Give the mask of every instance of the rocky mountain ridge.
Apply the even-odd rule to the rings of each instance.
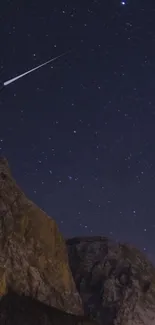
[[[0,325],[31,325],[35,324],[40,325],[93,325],[97,324],[108,325],[155,325],[155,268],[140,251],[129,245],[114,242],[105,237],[82,237],[69,239],[65,241],[59,231],[55,221],[28,199],[18,186],[12,176],[6,158],[0,158]]]

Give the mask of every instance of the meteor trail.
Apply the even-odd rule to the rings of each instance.
[[[65,55],[71,51],[67,51],[69,52],[66,52],[56,57],[51,59],[40,65],[22,74],[2,83],[2,86],[0,90],[1,90],[6,86],[23,77],[28,74],[29,74],[34,71],[42,67],[43,66],[44,66],[53,61],[54,61],[60,57],[64,56]]]

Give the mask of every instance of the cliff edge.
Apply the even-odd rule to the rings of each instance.
[[[0,297],[4,296],[10,290],[20,295],[24,294],[51,306],[72,314],[79,315],[83,314],[82,304],[73,279],[68,263],[68,257],[65,242],[54,220],[46,215],[41,209],[28,199],[17,185],[11,174],[7,160],[3,156],[0,160]]]

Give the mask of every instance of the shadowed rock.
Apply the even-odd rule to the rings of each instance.
[[[104,237],[90,237],[86,238],[74,238],[66,241],[68,249],[70,265],[74,279],[83,301],[85,310],[85,313],[89,315],[101,324],[108,325],[155,325],[155,270],[153,266],[140,251],[133,247],[128,245],[116,243]]]
[[[9,288],[19,294],[24,294],[35,298],[49,305],[73,314],[82,314],[83,312],[80,298],[75,285],[68,263],[68,257],[65,243],[63,238],[59,231],[55,221],[47,216],[42,210],[28,199],[17,185],[10,172],[7,160],[4,158],[0,158],[0,296],[7,294]]]
[[[0,324],[3,325],[61,325],[94,325],[97,323],[90,321],[87,317],[81,316],[77,316],[70,314],[68,314],[55,308],[48,306],[29,297],[21,296],[14,293],[9,293],[1,299],[0,306]]]

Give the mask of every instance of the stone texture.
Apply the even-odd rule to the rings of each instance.
[[[19,294],[24,294],[35,298],[40,301],[57,308],[78,315],[83,314],[81,300],[77,291],[68,263],[68,257],[65,242],[60,233],[54,220],[48,216],[25,196],[12,177],[6,158],[0,158],[0,296],[6,295],[9,289]]]
[[[70,265],[74,279],[83,301],[84,305],[85,313],[90,315],[101,324],[108,325],[155,325],[155,270],[153,266],[141,252],[132,246],[116,243],[104,237],[90,237],[86,238],[75,238],[67,240]]]

